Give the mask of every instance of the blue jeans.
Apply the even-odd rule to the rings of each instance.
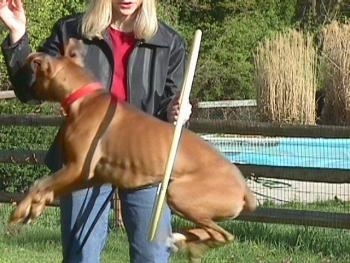
[[[63,254],[63,263],[98,263],[108,235],[108,217],[110,209],[110,201],[103,210],[101,208],[107,199],[112,189],[111,185],[102,185],[104,186],[81,190],[60,199],[61,217],[61,227]],[[135,263],[164,263],[169,261],[170,253],[170,249],[167,245],[166,240],[171,233],[171,215],[170,210],[166,208],[160,223],[157,241],[153,242],[148,241],[149,228],[157,187],[153,187],[140,190],[132,191],[120,191],[119,195],[121,202],[121,209],[124,223],[128,237],[129,245],[130,262]],[[93,223],[100,210],[102,211],[96,223]],[[83,247],[81,246],[88,233],[88,237]],[[92,229],[90,225],[94,225]],[[116,254],[116,262],[118,262],[117,258]]]

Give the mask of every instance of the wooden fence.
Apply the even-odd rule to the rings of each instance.
[[[348,138],[350,134],[350,128],[346,127],[312,126],[276,125],[264,123],[256,123],[229,121],[191,120],[189,128],[195,132],[200,133],[219,133],[249,135],[276,136],[303,137],[344,138]],[[253,213],[243,213],[238,219],[257,222],[292,224],[339,228],[350,229],[350,214],[346,213],[334,213],[311,211],[260,207]],[[246,177],[272,178],[314,182],[341,183],[350,183],[349,170],[330,169],[302,168],[290,168],[244,164],[240,164],[239,167]],[[12,125],[23,126],[59,126],[63,120],[59,117],[20,115],[0,115],[0,127]],[[20,150],[0,150],[0,163],[11,163],[33,165],[42,164],[44,159],[45,151],[29,151],[25,149]],[[21,199],[23,195],[14,195],[3,192],[0,196],[0,202],[15,202]]]

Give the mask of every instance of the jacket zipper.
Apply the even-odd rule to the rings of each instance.
[[[127,102],[131,103],[131,91],[130,87],[131,79],[131,74],[128,72],[131,72],[131,69],[134,64],[136,53],[137,48],[142,44],[142,42],[141,40],[137,40],[135,46],[130,55],[128,60],[127,69]]]
[[[110,38],[108,33],[105,33],[103,39],[103,41],[107,46],[112,56],[109,59],[108,57],[106,58],[110,60],[110,71],[108,85],[109,83],[108,90],[110,93],[111,91],[113,79],[114,69],[115,71],[114,55],[113,48],[111,43]]]

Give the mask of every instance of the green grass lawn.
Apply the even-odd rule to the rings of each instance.
[[[254,262],[258,263],[269,262],[283,263],[326,262],[350,262],[350,232],[346,230],[268,224],[231,221],[222,224],[226,229],[234,233],[236,237],[236,241],[224,247],[215,249],[206,254],[203,262],[209,263]],[[36,263],[41,262],[48,263],[61,262],[59,219],[58,209],[50,208],[32,225],[14,228],[8,231],[5,223],[10,212],[9,205],[0,205],[0,263]],[[103,257],[103,262],[114,262],[121,263],[128,262],[128,246],[125,233],[121,230],[112,230]],[[172,256],[172,263],[186,262],[184,254],[176,254]],[[182,220],[175,218],[173,222],[175,230],[187,224]]]

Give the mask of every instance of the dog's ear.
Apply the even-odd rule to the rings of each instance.
[[[45,53],[39,52],[35,52],[37,53],[31,53],[26,59],[26,63],[29,67],[31,71],[35,74],[36,74],[38,70],[39,70],[46,73],[48,76],[51,75],[52,69],[51,70],[51,65],[47,59],[46,60],[47,55]]]
[[[64,56],[69,58],[75,62],[78,65],[82,67],[84,67],[83,57],[85,56],[86,51],[82,40],[79,40],[74,38],[70,38],[64,48]]]

